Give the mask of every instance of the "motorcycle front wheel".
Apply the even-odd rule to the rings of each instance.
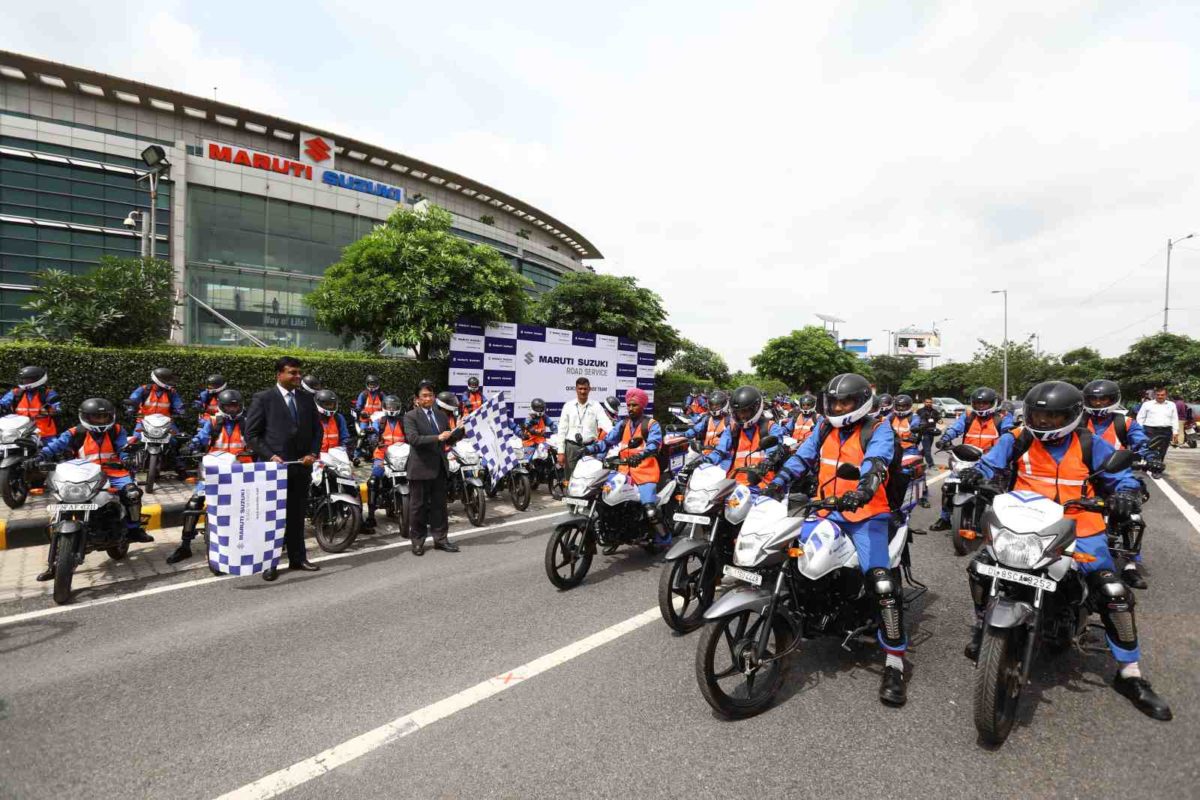
[[[358,506],[348,503],[325,503],[318,507],[314,516],[314,527],[315,537],[320,548],[326,552],[335,553],[344,551],[351,545],[357,536],[361,525],[361,510]]]
[[[523,511],[527,509],[531,498],[532,488],[529,475],[524,473],[515,473],[508,475],[510,500],[517,511]]]
[[[713,603],[714,579],[708,566],[708,560],[704,552],[692,552],[672,562],[660,571],[660,577],[658,594],[659,608],[665,622],[673,630],[682,634],[690,633],[703,625],[703,613]]]
[[[148,453],[146,461],[146,479],[144,483],[144,491],[147,493],[154,493],[155,487],[159,480],[162,458],[161,454],[153,453]]]
[[[585,520],[565,524],[556,528],[548,541],[544,561],[545,570],[548,578],[555,587],[561,590],[568,590],[580,584],[588,574],[594,555],[594,548],[589,540],[588,528]]]
[[[707,624],[702,632],[698,644],[695,662],[695,672],[701,693],[712,708],[727,719],[741,719],[759,714],[770,706],[783,684],[786,671],[785,663],[778,655],[791,649],[792,633],[786,620],[778,613],[768,622],[760,613],[745,611]],[[762,662],[754,663],[754,653],[759,636],[766,624],[770,625],[766,650]]]
[[[464,503],[469,521],[476,527],[482,526],[486,512],[486,495],[480,487],[467,483],[464,487]]]
[[[69,603],[72,596],[72,587],[73,575],[76,567],[75,556],[79,543],[78,538],[82,533],[59,534],[55,546],[56,557],[53,590],[53,598],[55,603],[61,605]]]
[[[410,511],[409,495],[403,494],[398,486],[393,488],[389,504],[388,515],[394,518],[398,521],[401,536],[405,538],[409,537]]]
[[[951,530],[953,547],[957,555],[964,556],[969,552],[971,542],[962,535],[964,530],[974,532],[973,525],[973,515],[967,505],[954,506],[951,517]]]
[[[6,467],[0,470],[0,495],[7,506],[13,509],[21,507],[27,499],[29,489],[25,474],[19,463],[14,467]]]
[[[974,722],[981,737],[985,742],[995,745],[1002,744],[1008,736],[1014,723],[1021,690],[1021,655],[1023,640],[1020,629],[997,630],[989,627],[985,631],[979,657],[974,697]]]

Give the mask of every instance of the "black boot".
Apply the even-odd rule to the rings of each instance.
[[[378,489],[378,479],[372,476],[368,482],[367,492],[368,496],[368,504],[363,520],[363,529],[372,530],[376,528],[375,514],[377,509]]]
[[[39,582],[48,582],[54,578],[55,570],[53,565],[50,565],[42,572],[37,575],[35,580]]]
[[[1167,721],[1172,719],[1173,715],[1167,703],[1154,692],[1149,681],[1141,677],[1125,678],[1118,673],[1113,682],[1113,688],[1120,694],[1128,698],[1138,710],[1156,720]]]
[[[930,530],[935,532],[946,531],[950,529],[950,520],[945,518],[939,517],[939,519],[930,526]]]
[[[166,558],[166,563],[171,564],[175,564],[192,557],[193,554],[190,548],[190,543],[182,543],[171,555]]]
[[[1122,571],[1122,579],[1125,584],[1135,589],[1144,590],[1148,588],[1148,584],[1135,563],[1130,562]]]
[[[151,543],[155,541],[153,537],[148,534],[141,526],[131,528],[127,528],[126,537],[129,542],[138,543]]]
[[[907,698],[907,693],[902,670],[889,666],[885,666],[879,692],[880,700],[886,705],[898,707],[905,705]]]
[[[972,627],[971,636],[970,641],[964,649],[964,655],[969,659],[973,661],[977,661],[980,653],[984,631],[983,626],[981,622],[976,622]]]

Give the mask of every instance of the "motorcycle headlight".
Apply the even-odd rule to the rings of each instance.
[[[81,503],[90,500],[99,490],[100,486],[105,478],[102,474],[89,481],[82,483],[69,482],[52,479],[52,490],[62,503]]]
[[[394,457],[392,454],[388,454],[387,457],[388,466],[393,470],[398,472],[405,470],[407,459]]]
[[[715,492],[710,489],[705,489],[701,490],[689,490],[684,498],[683,505],[683,510],[688,513],[704,513],[711,505]]]
[[[332,466],[336,474],[340,477],[349,479],[352,475],[352,468],[351,464],[347,463],[334,462],[329,466]]]
[[[1043,559],[1045,549],[1053,538],[1044,538],[1032,533],[1017,533],[1004,528],[993,528],[990,532],[992,550],[997,560],[1007,566],[1020,569],[1031,569]]]
[[[155,425],[144,423],[143,424],[143,432],[146,437],[157,439],[165,438],[169,435],[170,425]]]

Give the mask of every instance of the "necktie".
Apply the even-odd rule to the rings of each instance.
[[[293,392],[288,392],[286,398],[288,408],[294,422],[298,422],[298,412],[295,403]]]
[[[440,433],[439,429],[433,414],[432,415],[432,410],[427,410],[427,414],[432,430],[436,433]]]

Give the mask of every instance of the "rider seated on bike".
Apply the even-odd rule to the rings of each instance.
[[[764,451],[760,446],[760,441],[768,436],[768,421],[763,418],[764,400],[760,391],[753,386],[742,386],[735,390],[730,401],[732,412],[729,424],[722,432],[718,442],[704,460],[709,463],[721,466],[728,475],[744,485],[751,486],[756,490],[759,485],[770,481],[772,474],[759,475],[759,481],[754,482],[744,469],[756,467],[776,452],[774,446]]]
[[[709,398],[708,413],[702,415],[685,433],[687,439],[697,441],[702,451],[707,453],[717,446],[730,424],[730,414],[729,397],[727,393],[721,390],[715,390]]]
[[[175,387],[176,377],[172,369],[159,367],[151,371],[152,383],[140,386],[134,390],[126,401],[127,408],[132,410],[136,417],[136,423],[133,433],[129,438],[132,443],[139,440],[144,418],[149,415],[158,414],[172,418],[171,433],[178,436],[179,430],[175,421],[184,414],[184,404],[181,396]]]
[[[799,398],[796,412],[776,423],[771,430],[771,434],[779,438],[790,436],[796,440],[798,444],[804,442],[812,433],[821,418],[816,412],[816,399],[811,393],[806,393]]]
[[[1113,472],[1097,472],[1114,450],[1110,442],[1080,426],[1084,416],[1084,395],[1077,387],[1059,380],[1036,384],[1025,397],[1025,425],[1001,436],[994,447],[975,465],[961,473],[962,486],[969,490],[999,475],[1012,475],[1005,490],[1032,492],[1061,503],[1101,495],[1110,514],[1124,517],[1140,511],[1141,486],[1129,469]],[[1140,650],[1134,613],[1135,595],[1117,574],[1107,541],[1105,517],[1100,513],[1075,507],[1064,509],[1065,518],[1076,520],[1075,552],[1080,572],[1086,577],[1090,605],[1102,618],[1110,651],[1120,666],[1112,686],[1144,713],[1160,721],[1172,719],[1168,704],[1157,695],[1139,670]],[[977,617],[965,655],[977,660],[983,636],[982,622],[987,600],[988,584],[969,566],[968,575]],[[975,560],[989,560],[985,550]]]
[[[970,394],[970,411],[959,416],[944,432],[937,443],[937,450],[945,450],[951,447],[954,439],[962,436],[963,444],[975,446],[986,452],[992,448],[1003,434],[1008,433],[1013,427],[1012,416],[1000,414],[1000,402],[998,392],[988,387],[979,387]],[[938,520],[929,528],[933,531],[944,531],[950,529],[953,496],[949,494],[943,494],[941,511]]]
[[[209,374],[206,380],[206,388],[201,390],[196,398],[192,403],[192,407],[200,412],[200,421],[212,417],[218,412],[218,395],[227,388],[227,383],[224,377],[219,373]]]
[[[878,416],[889,423],[901,445],[903,456],[921,456],[921,442],[926,426],[913,415],[913,399],[908,394],[899,394],[894,399],[891,413],[885,417],[882,411],[882,398],[880,402],[880,412]],[[924,509],[930,506],[927,495],[921,494],[920,504]],[[904,475],[911,480],[915,473],[913,468],[905,468]]]
[[[356,400],[352,405],[352,409],[357,416],[361,426],[365,428],[371,425],[371,419],[374,414],[382,410],[385,396],[381,389],[381,382],[379,376],[368,374],[365,381],[366,387],[358,396]]]
[[[647,520],[655,531],[655,545],[670,545],[671,535],[660,515],[657,503],[657,484],[661,476],[656,455],[662,443],[662,432],[658,422],[644,413],[649,401],[648,394],[642,389],[634,388],[627,390],[625,400],[629,415],[618,422],[605,438],[581,449],[583,454],[590,455],[615,450],[616,456],[628,462],[618,467],[618,471],[627,476],[632,484],[637,487]]]
[[[110,492],[117,494],[126,511],[127,540],[131,542],[149,543],[155,541],[141,526],[141,504],[142,494],[124,462],[117,463],[128,444],[128,438],[122,426],[116,422],[116,409],[109,400],[101,398],[90,398],[81,404],[79,410],[79,425],[71,428],[55,438],[43,443],[36,460],[51,460],[63,456],[99,464],[108,479]],[[43,582],[54,579],[54,566],[52,562],[36,579]]]
[[[485,400],[484,393],[479,378],[475,376],[471,376],[467,382],[467,390],[460,399],[464,415],[473,412],[482,406]]]
[[[893,513],[885,490],[894,453],[895,431],[886,421],[869,419],[874,397],[870,383],[863,376],[851,373],[834,376],[824,391],[824,417],[815,434],[809,437],[779,471],[768,490],[773,496],[781,496],[792,483],[815,471],[817,478],[817,500],[837,498],[837,510],[818,512],[836,523],[854,544],[869,591],[874,595],[879,623],[878,640],[886,656],[879,694],[882,703],[899,706],[905,704],[904,659],[908,643],[904,629],[903,598],[898,571],[890,569],[889,543]],[[860,478],[856,481],[837,477],[837,468],[844,463],[859,468]]]
[[[325,453],[335,447],[344,447],[350,454],[354,440],[344,417],[338,410],[338,399],[336,393],[328,389],[321,389],[314,393],[314,402],[317,409],[322,430],[320,452]]]
[[[240,391],[233,389],[225,389],[217,395],[217,411],[212,417],[204,419],[196,435],[182,448],[182,454],[203,453],[210,455],[229,453],[242,463],[250,463],[255,460],[251,450],[245,441],[243,432],[244,420],[244,403]],[[180,545],[166,560],[168,564],[178,563],[192,556],[191,544],[195,537],[199,514],[205,507],[204,473],[202,469],[191,498],[187,502],[182,528]]]
[[[554,422],[547,417],[545,400],[539,398],[535,398],[531,401],[529,414],[523,426],[518,426],[516,433],[521,436],[526,457],[530,456],[539,444],[547,443],[548,437],[557,432],[557,427]]]
[[[402,402],[398,396],[388,395],[382,401],[383,415],[374,424],[378,444],[373,454],[373,466],[368,485],[368,507],[363,519],[363,527],[369,529],[376,528],[375,514],[382,490],[381,483],[384,477],[384,467],[387,449],[390,445],[406,442],[402,421],[403,408]],[[318,409],[323,416],[329,413],[328,409],[322,409],[318,403]],[[334,398],[332,411],[336,412],[336,396]]]
[[[7,413],[17,414],[34,420],[40,437],[44,439],[59,435],[56,417],[60,410],[61,404],[57,392],[47,385],[48,375],[46,368],[35,366],[26,366],[19,371],[16,387],[4,394],[0,399],[0,409]]]
[[[605,416],[597,421],[597,438],[602,439],[612,430],[619,416],[620,403],[615,396],[609,396],[600,404]]]

